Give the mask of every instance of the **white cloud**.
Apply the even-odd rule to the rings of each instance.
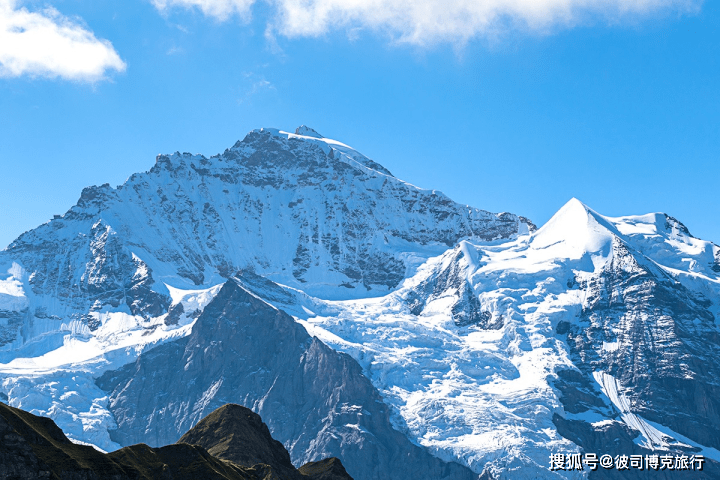
[[[252,72],[244,72],[243,74],[249,87],[245,90],[244,95],[237,101],[242,104],[257,94],[269,91],[276,91],[276,87],[262,75],[258,75]]]
[[[288,37],[310,37],[323,35],[333,30],[344,29],[351,33],[361,28],[387,32],[399,41],[420,45],[442,42],[461,43],[476,37],[492,37],[512,29],[519,29],[546,34],[558,28],[567,28],[589,21],[615,22],[639,18],[658,12],[672,10],[685,12],[699,8],[702,0],[410,0],[266,0],[276,11],[272,24],[274,30]],[[246,19],[255,0],[152,0],[161,10],[170,5],[200,8],[205,14],[223,20],[238,12]]]
[[[225,20],[233,15],[237,15],[243,18],[248,18],[250,13],[250,9],[255,0],[152,0],[152,2],[157,9],[163,12],[172,7],[199,8],[205,15],[217,18],[219,20]]]
[[[92,32],[76,22],[65,17],[53,8],[47,8],[40,12],[32,12],[18,6],[18,0],[0,0],[0,76],[15,77],[26,75],[87,81],[96,81],[102,79],[108,70],[124,71],[126,66],[108,40],[97,39]]]
[[[686,10],[699,4],[694,0],[418,0],[409,2],[402,0],[310,0],[306,2],[298,2],[290,0],[278,0],[279,14],[279,30],[287,36],[319,36],[333,29],[361,26],[375,30],[388,31],[400,41],[420,45],[442,42],[463,43],[470,39],[478,37],[492,37],[511,29],[518,29],[546,33],[558,28],[566,28],[590,20],[616,21],[631,18],[635,18],[671,8]]]

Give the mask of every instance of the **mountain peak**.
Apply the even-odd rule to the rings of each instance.
[[[589,220],[590,213],[590,209],[578,199],[573,197],[566,203],[552,216],[550,220],[537,231],[535,241],[542,239],[546,239],[549,243],[553,243],[550,238],[545,238],[550,236],[554,237],[556,233],[560,237],[567,238],[567,234],[578,230],[586,226]]]
[[[532,244],[535,249],[548,249],[555,246],[559,249],[558,254],[571,258],[581,255],[587,252],[598,252],[606,249],[613,235],[618,235],[616,228],[602,216],[577,199],[573,197],[544,225],[534,234]]]
[[[295,131],[295,134],[305,136],[317,138],[325,138],[315,130],[305,125],[300,125],[302,126],[297,127]]]
[[[259,415],[247,408],[236,404],[227,404],[212,412],[178,440],[178,442],[203,446],[212,455],[248,467],[261,463],[270,465],[280,473],[293,478],[301,476],[296,473],[289,454],[282,444],[272,437],[268,428]]]

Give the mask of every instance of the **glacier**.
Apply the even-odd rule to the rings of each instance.
[[[576,323],[588,299],[587,292],[569,286],[581,279],[600,274],[613,255],[612,245],[617,239],[638,246],[659,259],[665,259],[669,266],[654,264],[663,270],[674,273],[689,283],[705,280],[703,291],[718,299],[720,282],[711,262],[718,246],[688,236],[673,225],[667,232],[664,216],[609,218],[599,215],[574,198],[537,232],[502,243],[491,244],[463,241],[441,256],[429,260],[398,291],[382,299],[333,302],[328,315],[306,316],[300,320],[309,332],[335,348],[353,355],[363,366],[397,414],[397,425],[413,439],[442,458],[459,459],[477,470],[488,465],[499,478],[551,478],[554,474],[546,470],[550,453],[579,453],[581,448],[560,435],[553,423],[553,415],[564,411],[561,396],[552,383],[558,369],[575,369],[570,349],[557,330],[562,323]],[[458,328],[452,317],[452,305],[462,297],[463,282],[468,282],[484,313],[502,320],[502,327],[494,330],[472,326]],[[411,312],[406,298],[423,284],[440,276],[457,266],[456,278],[428,297],[420,314]],[[615,420],[618,412],[595,412],[594,422]],[[628,417],[628,408],[619,409],[623,414],[622,421],[645,434],[639,423]],[[704,450],[709,458],[720,460],[719,451],[693,443]],[[617,342],[611,349],[605,340],[594,347],[611,353],[618,350]],[[683,253],[684,261],[664,253],[669,248]],[[617,404],[619,383],[614,382],[613,404]],[[668,445],[656,443],[652,446],[662,449]]]

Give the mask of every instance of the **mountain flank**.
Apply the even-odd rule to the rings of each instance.
[[[274,437],[288,447],[289,457],[277,462],[278,468],[291,468],[290,458],[297,466],[332,456],[343,458],[348,470],[354,478],[365,480],[410,480],[419,479],[474,480],[478,475],[456,463],[443,461],[412,443],[391,425],[389,410],[378,391],[362,373],[362,367],[349,355],[336,352],[315,337],[311,337],[304,327],[283,311],[265,302],[234,278],[227,281],[197,319],[189,336],[162,345],[141,354],[135,362],[106,373],[95,382],[109,396],[109,407],[118,425],[109,435],[120,445],[144,442],[157,447],[172,442],[192,427],[198,436],[183,437],[182,441],[197,442],[219,457],[234,461],[254,462],[258,456],[250,450],[239,451],[217,439],[237,433],[238,417],[213,416],[212,412],[228,403],[242,403],[266,418]],[[200,421],[205,417],[216,421],[218,433],[214,434]],[[256,445],[269,441],[269,432],[251,440]],[[243,417],[249,423],[261,421],[248,413]]]

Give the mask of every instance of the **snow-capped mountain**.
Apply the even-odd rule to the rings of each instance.
[[[188,154],[160,155],[151,171],[131,176],[121,187],[88,187],[67,214],[21,236],[0,254],[0,363],[1,390],[11,405],[52,417],[71,438],[110,450],[132,442],[166,443],[223,402],[243,403],[276,423],[268,425],[298,463],[334,455],[341,457],[353,478],[465,478],[471,470],[495,478],[584,478],[589,471],[549,471],[552,453],[640,454],[644,453],[704,454],[708,478],[716,478],[720,446],[719,336],[716,320],[720,314],[720,247],[696,238],[677,220],[664,214],[606,218],[573,198],[539,231],[528,219],[507,213],[494,214],[452,202],[440,192],[420,189],[393,177],[388,170],[349,147],[301,126],[294,134],[268,129],[255,130],[222,154],[210,158]]]
[[[510,241],[489,243],[465,241],[427,263],[397,291],[381,299],[335,302],[336,311],[318,316],[305,315],[304,326],[328,344],[356,357],[398,415],[397,421],[415,441],[430,448],[442,458],[459,458],[477,470],[486,463],[501,478],[551,478],[547,462],[551,453],[600,452],[616,455],[643,452],[703,452],[708,459],[720,460],[718,426],[718,314],[720,287],[716,245],[692,237],[680,222],[663,214],[616,218],[605,218],[573,199],[537,232]]]
[[[120,447],[108,433],[121,428],[108,408],[107,393],[94,384],[99,375],[134,361],[145,349],[191,335],[197,319],[226,281],[241,270],[263,276],[324,299],[378,296],[390,291],[429,257],[442,252],[465,235],[480,239],[508,238],[535,227],[528,221],[511,214],[494,214],[455,203],[439,192],[421,189],[394,178],[386,169],[342,143],[326,139],[304,126],[293,134],[267,129],[255,130],[222,154],[210,158],[186,154],[160,155],[149,172],[133,175],[121,187],[86,187],[76,205],[63,215],[23,235],[0,253],[0,271],[7,272],[0,282],[0,362],[5,362],[3,390],[12,404],[52,416],[73,439],[92,443],[109,450]],[[296,455],[309,458],[318,452],[307,450]]]

